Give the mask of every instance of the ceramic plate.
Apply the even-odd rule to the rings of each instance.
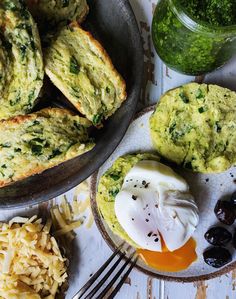
[[[233,255],[233,261],[225,267],[218,269],[209,266],[203,261],[202,253],[209,245],[204,238],[205,233],[212,225],[219,224],[214,214],[214,208],[218,199],[224,198],[230,196],[236,189],[236,168],[234,167],[223,173],[219,174],[197,174],[172,165],[175,171],[185,178],[190,186],[191,193],[193,194],[199,207],[200,217],[199,224],[193,236],[197,243],[197,248],[198,260],[191,265],[188,269],[183,271],[174,273],[164,272],[160,272],[147,266],[140,260],[136,268],[149,275],[166,280],[171,280],[185,282],[189,282],[210,279],[223,274],[233,269],[236,265],[236,249],[235,253],[232,247],[229,248]],[[125,154],[137,152],[147,152],[154,151],[151,141],[149,131],[149,119],[155,107],[149,107],[141,113],[137,115],[135,119],[130,126],[124,138],[118,147],[112,155],[92,178],[91,189],[91,203],[96,223],[105,240],[113,250],[121,243],[121,239],[113,234],[99,214],[96,202],[96,190],[99,179],[103,174],[113,163],[117,158]],[[227,227],[231,232],[234,227]]]
[[[117,69],[125,79],[127,86],[127,91],[128,97],[121,107],[104,125],[103,130],[95,130],[91,133],[95,140],[96,144],[95,148],[91,151],[82,156],[75,158],[49,170],[21,181],[9,186],[0,189],[0,208],[17,208],[46,201],[59,195],[69,190],[77,185],[88,177],[103,164],[117,146],[124,135],[136,110],[136,105],[138,100],[142,82],[143,60],[143,52],[141,39],[137,23],[130,5],[129,1],[123,0],[88,0],[90,12],[86,21],[82,26],[93,34],[101,43],[107,51]],[[42,104],[42,106],[52,106],[57,98],[61,99],[61,95],[50,86],[47,89],[48,97],[51,101]],[[69,107],[65,99],[61,101],[60,105],[64,107]]]

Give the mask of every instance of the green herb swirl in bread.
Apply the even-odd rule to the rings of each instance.
[[[28,113],[33,108],[43,83],[43,79],[44,75],[42,55],[40,41],[36,25],[30,14],[22,1],[14,0],[2,0],[0,3],[0,119],[4,119],[19,114]]]

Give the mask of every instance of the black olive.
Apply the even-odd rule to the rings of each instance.
[[[227,225],[231,225],[234,223],[235,219],[235,215],[234,206],[231,202],[227,201],[218,200],[218,201],[215,207],[214,211],[218,220]]]
[[[223,246],[230,242],[232,238],[232,234],[226,229],[222,227],[212,227],[206,232],[204,236],[207,241],[211,244],[217,246]]]
[[[204,260],[207,264],[215,268],[219,268],[223,266],[232,261],[232,256],[230,252],[225,248],[221,247],[212,247],[208,249],[203,253]]]
[[[236,190],[231,196],[231,200],[230,200],[232,204],[236,207]]]
[[[233,245],[236,250],[236,229],[234,230],[233,239]]]

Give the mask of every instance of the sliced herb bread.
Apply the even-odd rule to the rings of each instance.
[[[43,83],[44,72],[42,54],[40,41],[36,24],[22,1],[14,0],[2,0],[0,3],[0,119],[4,119],[15,115],[28,113],[34,105]]]
[[[85,31],[75,22],[70,25],[63,28],[60,32],[57,38],[45,52],[45,71],[51,80],[77,109],[97,126],[101,124],[103,119],[106,119],[114,113],[121,105],[126,98],[126,86],[123,79],[114,67],[108,55],[99,42],[93,38],[91,34]]]
[[[0,187],[4,186],[32,175],[36,174],[82,154],[92,149],[94,145],[93,141],[88,136],[87,128],[92,124],[86,119],[74,115],[67,110],[56,108],[47,108],[29,115],[19,116],[6,120],[0,121]]]
[[[82,23],[88,13],[89,9],[88,5],[86,0],[39,0],[41,1],[33,0],[26,0],[29,9],[36,21],[40,29],[43,33],[50,31],[56,27],[64,24],[68,21],[76,21]]]
[[[220,86],[194,83],[190,83],[169,91],[163,95],[154,112],[150,119],[150,127],[152,140],[155,148],[161,155],[168,159],[194,171],[204,173],[213,173],[225,171],[236,162],[236,93]]]

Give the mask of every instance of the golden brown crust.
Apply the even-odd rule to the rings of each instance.
[[[35,167],[34,170],[35,171],[29,171],[24,173],[24,175],[22,175],[20,179],[17,179],[17,181],[12,180],[6,181],[1,181],[0,179],[0,188],[8,186],[16,182],[18,182],[31,176],[42,173],[44,171],[52,168],[57,166],[58,165],[62,163],[60,162],[56,163],[58,164],[54,164],[50,166],[49,166],[46,168],[42,166]]]
[[[86,5],[85,9],[81,15],[81,17],[77,19],[77,22],[80,24],[84,22],[89,12],[89,7],[90,6]]]
[[[45,108],[38,112],[33,113],[28,115],[21,115],[13,117],[8,119],[0,120],[0,125],[3,124],[3,125],[5,124],[12,123],[19,124],[27,120],[31,120],[39,116],[51,115],[53,112],[54,116],[55,114],[60,115],[75,115],[74,113],[69,110],[65,109],[57,108],[53,108],[47,107],[49,108]]]
[[[17,124],[21,123],[26,120],[29,119],[29,120],[33,118],[32,117],[31,115],[18,115],[20,116],[16,116],[8,119],[0,120],[0,124],[1,124],[5,125],[3,124],[13,123]]]

